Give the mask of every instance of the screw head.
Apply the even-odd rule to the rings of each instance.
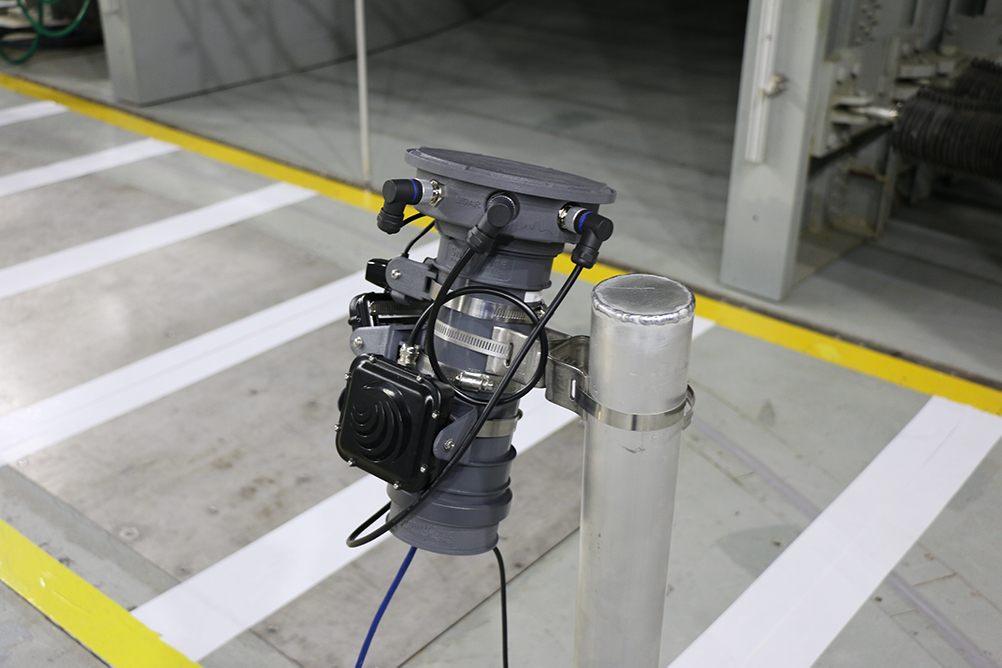
[[[393,487],[395,490],[399,490],[401,486],[399,482],[395,482],[393,483]]]
[[[348,374],[347,371],[344,375],[344,380],[346,381],[350,380],[351,377],[349,372]]]
[[[428,471],[428,467],[426,465],[422,465],[419,469],[419,470],[421,473],[425,473]]]
[[[455,446],[455,441],[452,439],[448,439],[444,442],[443,446],[446,451],[451,451]]]
[[[398,269],[393,269],[390,273],[390,278],[394,280],[396,280],[400,278],[402,274],[400,270]]]
[[[432,419],[437,419],[441,416],[440,415],[439,411],[432,411],[431,416]]]
[[[361,336],[357,336],[352,339],[352,346],[358,349],[362,349],[364,346],[364,341]]]
[[[335,423],[334,428],[335,433],[340,431],[341,427],[341,425],[340,424],[336,424]]]
[[[349,458],[347,461],[348,465],[352,467],[356,466],[356,460],[353,458]]]

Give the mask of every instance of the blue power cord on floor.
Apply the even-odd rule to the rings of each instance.
[[[369,648],[382,617],[386,610],[391,599],[404,576],[417,550],[417,547],[411,547],[406,556],[397,574],[378,609],[369,629],[368,633],[362,647],[356,664],[356,668],[362,668],[366,656]]]

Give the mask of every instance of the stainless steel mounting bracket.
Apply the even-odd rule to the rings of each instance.
[[[686,396],[681,404],[665,412],[650,414],[631,414],[618,411],[602,405],[595,401],[588,391],[589,386],[588,363],[590,337],[586,336],[569,336],[553,330],[546,330],[550,340],[550,351],[546,372],[546,398],[551,402],[578,413],[583,418],[587,415],[613,427],[627,431],[654,431],[667,428],[681,421],[683,430],[690,425],[695,402],[695,394],[691,386],[687,387]]]

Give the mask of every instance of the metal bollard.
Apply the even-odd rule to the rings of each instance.
[[[689,422],[694,398],[686,383],[695,303],[692,293],[680,283],[661,277],[635,274],[615,277],[602,282],[593,290],[590,350],[587,375],[572,382],[568,393],[587,417],[575,647],[576,668],[658,668],[681,431]]]

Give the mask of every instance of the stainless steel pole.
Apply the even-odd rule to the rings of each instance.
[[[593,290],[588,390],[577,390],[577,402],[587,413],[575,651],[576,668],[658,668],[680,439],[694,397],[687,390],[687,375],[695,301],[687,287],[663,277],[633,274],[605,280]]]
[[[360,132],[361,157],[364,182],[367,187],[372,184],[368,97],[367,49],[364,0],[355,0],[355,14],[357,53],[358,96],[359,100]]]

